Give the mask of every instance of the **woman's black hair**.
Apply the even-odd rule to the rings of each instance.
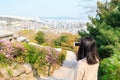
[[[80,46],[79,47],[77,56],[77,60],[82,60],[80,59],[86,58],[87,60],[88,65],[89,64],[93,64],[98,63],[99,59],[98,52],[97,54],[97,49],[95,40],[91,37],[87,36],[88,37],[83,37],[80,42]]]

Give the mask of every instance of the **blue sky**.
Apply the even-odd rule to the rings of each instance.
[[[0,15],[14,16],[31,17],[69,17],[76,18],[87,19],[87,16],[91,15],[95,15],[96,7],[96,1],[98,0],[0,0]]]

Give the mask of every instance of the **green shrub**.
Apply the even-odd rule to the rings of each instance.
[[[68,40],[68,36],[66,35],[61,36],[60,38],[62,42],[66,42]]]
[[[45,39],[44,38],[44,33],[41,31],[39,31],[36,36],[35,39],[39,44],[40,44],[44,43]]]
[[[119,73],[120,74],[119,70],[120,72],[120,54],[114,54],[114,55],[108,58],[103,59],[100,64],[99,75],[99,80],[116,80],[120,80],[119,77],[120,77]]]
[[[0,52],[0,64],[6,64],[8,61],[4,54],[1,54]]]
[[[24,63],[30,63],[33,69],[35,75],[45,75],[43,76],[48,75],[48,71],[49,73],[50,76],[51,73],[51,68],[55,67],[52,65],[57,64],[58,64],[57,61],[58,63],[58,59],[59,55],[55,49],[48,47],[44,47],[46,48],[42,47],[36,46],[26,43],[23,43],[23,44],[25,51],[20,54],[20,55],[15,57],[14,60],[15,62]],[[50,65],[50,69],[48,70],[48,68]],[[18,51],[20,50],[18,49],[17,49]]]
[[[58,39],[54,40],[54,45],[57,46],[61,46],[63,42],[64,43],[67,41],[68,37],[69,36],[64,35],[62,37],[61,35]]]
[[[36,69],[37,75],[46,75],[47,73],[46,74],[47,70],[46,71],[47,67],[47,63],[46,58],[46,53],[45,49],[41,49],[38,54],[38,56],[34,64],[33,65],[34,69]]]
[[[63,48],[60,52],[58,59],[60,63],[61,66],[64,60],[65,60],[67,51],[64,49]]]
[[[26,54],[29,54],[27,56],[29,60],[28,62],[32,64],[35,63],[38,58],[38,51],[35,46],[34,46],[27,44],[25,48],[26,48],[27,52],[26,50]]]
[[[9,66],[11,65],[7,63],[22,63],[22,64],[26,63],[30,63],[33,69],[34,73],[34,74],[39,75],[48,75],[48,72],[50,76],[51,72],[55,69],[55,66],[53,65],[58,65],[58,62],[59,52],[54,49],[50,47],[42,47],[36,46],[26,43],[12,43],[4,41],[1,41],[1,42],[0,46],[1,44],[0,59],[0,64],[8,64]],[[59,62],[63,62],[61,61],[64,60],[65,56],[64,58],[64,55],[62,55],[60,60],[62,60]],[[11,70],[8,69],[8,73],[11,75],[12,75]],[[63,53],[64,52],[60,53],[63,54]],[[5,45],[2,44],[4,43]]]
[[[54,45],[57,46],[61,46],[61,41],[62,40],[58,39],[54,41]]]
[[[38,47],[28,44],[24,44],[26,51],[23,55],[22,57],[26,56],[25,57],[25,60],[23,61],[30,63],[32,66],[36,75],[45,75],[46,74],[45,71],[47,69],[47,65],[46,56],[47,52],[44,48]]]
[[[54,41],[54,47],[61,47],[66,49],[69,50],[75,51],[77,47],[74,46],[74,42],[76,42],[79,38],[77,34],[67,33],[62,33],[60,37],[59,37],[55,40]]]

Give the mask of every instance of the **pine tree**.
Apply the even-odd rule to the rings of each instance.
[[[98,8],[96,17],[95,18],[91,17],[90,16],[91,23],[87,23],[87,29],[89,33],[88,33],[84,31],[80,31],[79,34],[81,36],[91,36],[95,38],[97,45],[98,49],[98,53],[99,53],[101,59],[102,59],[100,63],[99,74],[99,80],[120,80],[120,0],[112,0],[109,2],[106,1],[105,3],[100,2],[96,3],[98,4]]]
[[[113,53],[114,55],[114,48],[118,49],[120,52],[120,47],[118,47],[120,44],[120,1],[116,0],[112,0],[112,1],[108,3],[109,2],[104,3],[98,2],[97,5],[98,3],[98,8],[96,17],[95,18],[91,17],[90,18],[90,19],[92,23],[87,23],[87,28],[88,26],[87,30],[89,31],[89,34],[83,31],[82,31],[78,33],[82,36],[86,36],[86,35],[94,37],[96,41],[98,49],[99,54],[102,59],[108,57],[110,57]]]

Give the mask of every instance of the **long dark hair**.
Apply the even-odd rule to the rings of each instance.
[[[77,60],[82,60],[80,59],[86,58],[87,60],[88,65],[89,64],[93,64],[98,63],[99,59],[98,52],[97,54],[97,49],[95,40],[91,37],[87,36],[88,37],[83,37],[80,42],[80,46],[79,47],[77,56]]]

